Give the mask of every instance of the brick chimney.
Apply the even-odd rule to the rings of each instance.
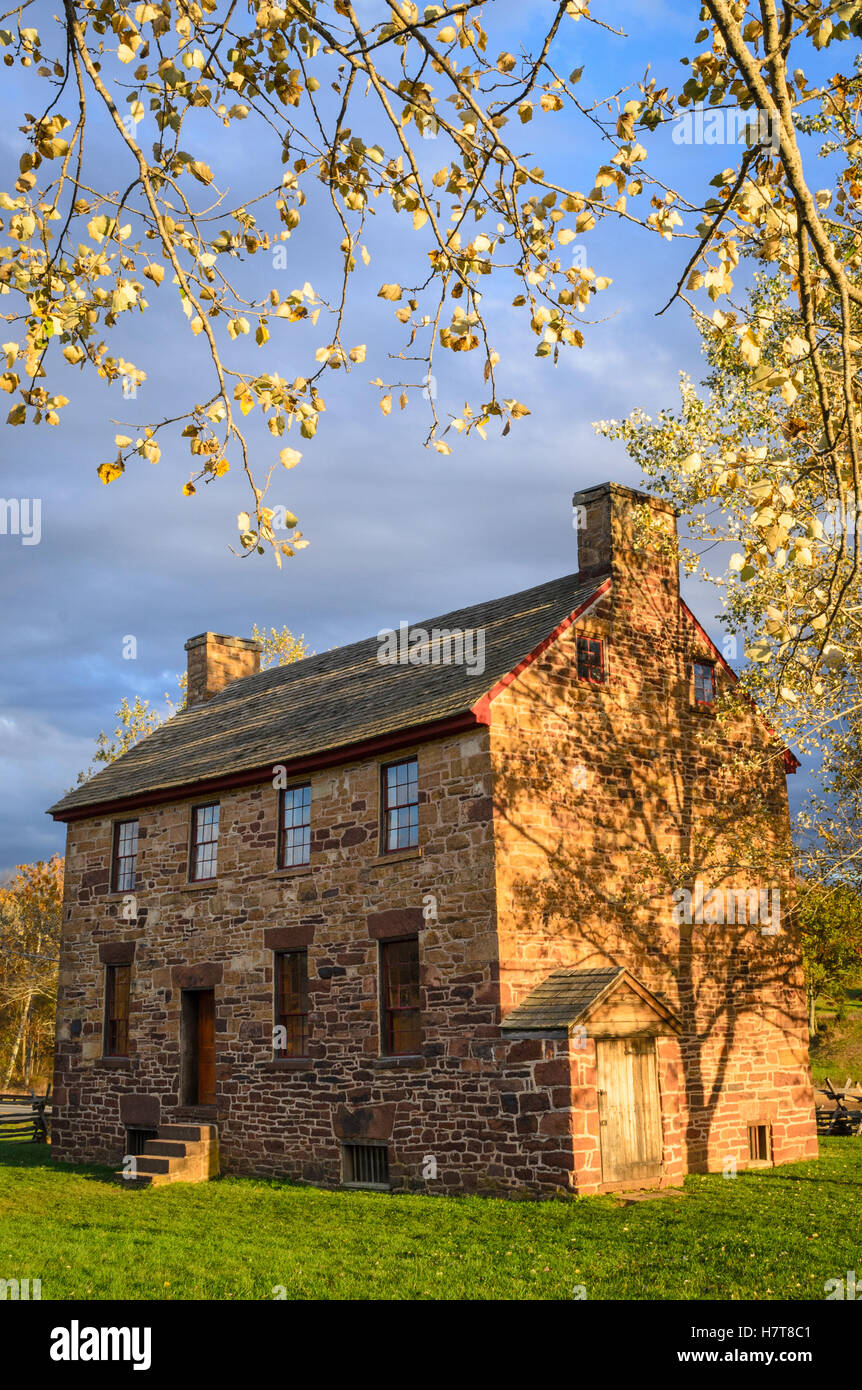
[[[187,659],[187,702],[190,707],[202,703],[218,693],[234,680],[255,674],[260,670],[261,644],[255,640],[206,632],[188,640],[185,644]]]
[[[573,497],[574,522],[578,539],[578,570],[613,573],[615,579],[642,577],[648,572],[678,594],[678,563],[674,554],[663,554],[650,544],[646,549],[636,549],[636,510],[647,504],[662,531],[674,542],[676,538],[676,512],[670,504],[648,494],[611,481],[576,492]]]

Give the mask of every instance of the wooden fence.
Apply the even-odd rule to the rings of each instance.
[[[815,1098],[818,1133],[862,1136],[862,1086],[859,1082],[853,1083],[849,1076],[843,1088],[835,1087],[828,1077],[823,1087],[815,1087]]]
[[[32,1091],[25,1095],[0,1093],[0,1140],[31,1140],[38,1143],[46,1143],[48,1139],[48,1128],[50,1116],[50,1085],[44,1096],[38,1096]]]

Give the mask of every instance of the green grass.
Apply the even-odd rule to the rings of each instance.
[[[862,1081],[862,979],[855,987],[847,990],[844,1019],[838,1020],[834,1009],[818,1009],[818,1037],[811,1047],[812,1072],[815,1082],[822,1082],[828,1075],[835,1084],[840,1086],[849,1075],[853,1081]]]
[[[684,1193],[624,1206],[609,1196],[566,1202],[532,1202],[321,1191],[268,1180],[223,1178],[207,1183],[129,1192],[111,1183],[109,1169],[52,1165],[47,1147],[23,1144],[0,1144],[0,1278],[42,1278],[42,1299],[271,1299],[274,1287],[283,1285],[288,1299],[571,1299],[574,1285],[585,1285],[588,1299],[824,1299],[824,1281],[862,1268],[858,1213],[862,1178],[862,1140],[833,1138],[822,1141],[820,1161],[741,1173],[733,1181],[718,1174],[686,1179]]]

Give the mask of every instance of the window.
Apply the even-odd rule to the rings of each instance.
[[[603,639],[591,638],[578,635],[577,640],[577,665],[578,677],[597,684],[604,683]]]
[[[420,1052],[421,1046],[419,979],[419,946],[417,938],[380,943],[383,1027],[383,1050],[386,1055],[414,1055]]]
[[[389,1189],[388,1152],[384,1144],[343,1144],[342,1148],[344,1185]]]
[[[191,881],[205,880],[216,877],[219,824],[219,803],[192,808],[192,842],[190,876]]]
[[[694,688],[696,704],[711,705],[715,703],[715,672],[714,667],[711,663],[694,662]]]
[[[138,841],[138,820],[115,823],[114,833],[112,892],[132,892],[136,886],[136,872]]]
[[[142,1156],[145,1152],[145,1145],[149,1140],[158,1140],[158,1129],[149,1129],[138,1127],[127,1127],[125,1155]]]
[[[383,837],[385,853],[418,846],[418,759],[412,758],[386,766],[382,769],[384,818]]]
[[[749,1157],[752,1162],[769,1162],[771,1157],[770,1132],[770,1125],[748,1125]]]
[[[311,789],[310,784],[285,789],[281,793],[279,867],[287,867],[308,864],[310,857],[310,819]]]
[[[128,963],[106,966],[106,990],[104,1052],[105,1056],[124,1057],[129,1055],[129,1007],[131,967]]]
[[[307,951],[275,952],[275,1024],[282,1032],[274,1037],[274,1053],[281,1057],[306,1057],[308,1053],[308,996]]]

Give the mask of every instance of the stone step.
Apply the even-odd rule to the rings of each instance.
[[[197,1142],[214,1142],[218,1136],[217,1126],[210,1124],[171,1123],[159,1125],[159,1139],[179,1140]]]
[[[169,1174],[176,1171],[177,1166],[175,1161],[167,1157],[152,1156],[144,1154],[136,1157],[136,1173],[144,1175]]]
[[[163,1157],[181,1159],[206,1153],[209,1147],[209,1141],[200,1141],[161,1138],[154,1140],[147,1140],[144,1146],[144,1156]]]

